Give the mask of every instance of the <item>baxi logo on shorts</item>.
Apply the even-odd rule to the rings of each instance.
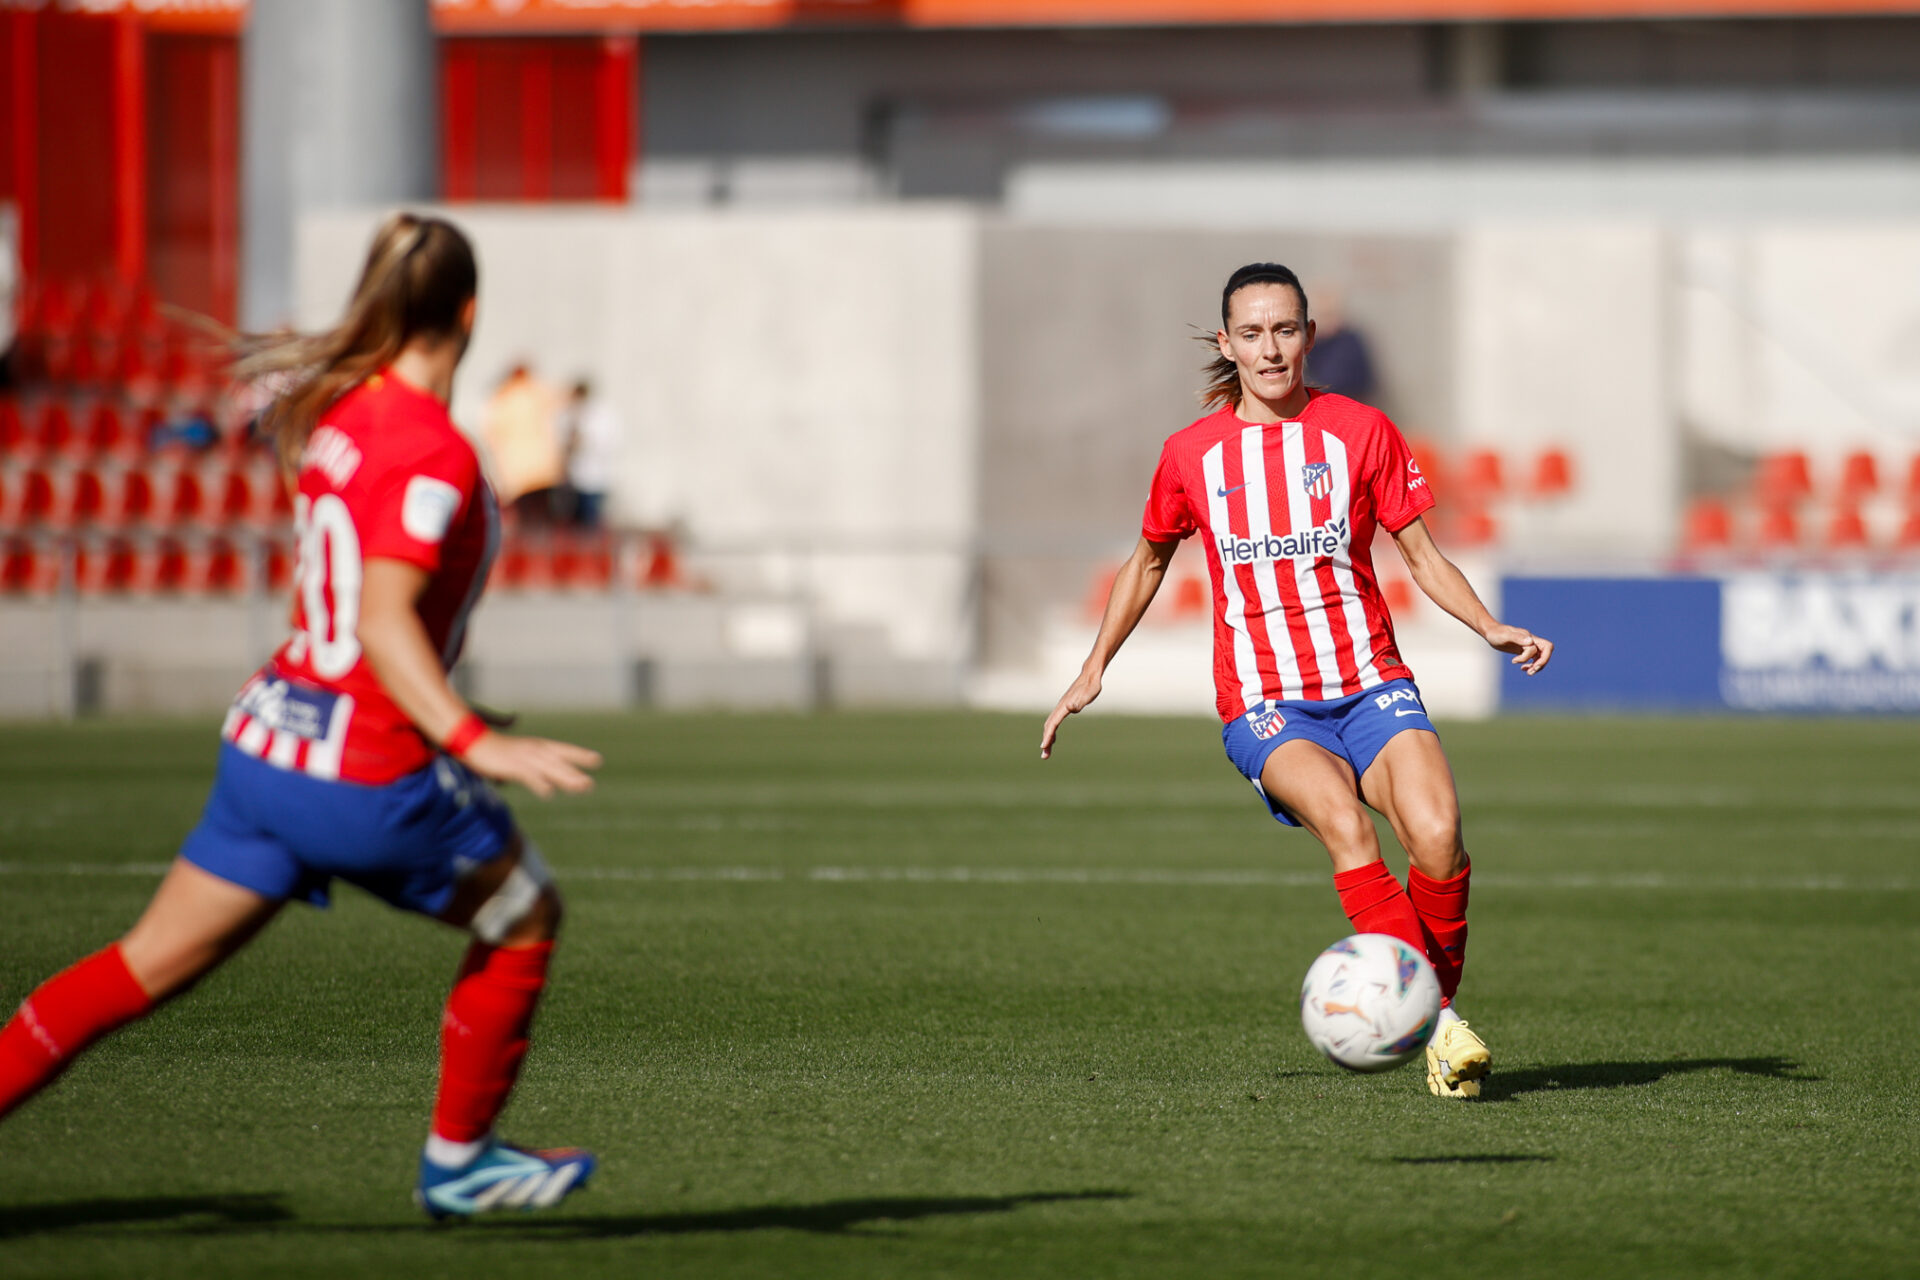
[[[1272,739],[1285,729],[1287,722],[1285,715],[1277,705],[1270,703],[1262,710],[1249,712],[1246,717],[1248,727],[1256,738],[1263,741]]]
[[[1379,694],[1372,699],[1378,709],[1382,711],[1393,710],[1396,717],[1407,715],[1424,714],[1424,709],[1415,690],[1408,688],[1401,688]],[[1411,703],[1411,708],[1396,708],[1395,703]]]

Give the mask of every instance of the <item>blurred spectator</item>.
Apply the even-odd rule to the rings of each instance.
[[[611,485],[624,427],[610,404],[594,395],[590,381],[583,377],[575,382],[561,423],[571,522],[581,528],[596,529],[602,526],[606,494]]]
[[[485,407],[481,433],[492,463],[492,479],[502,505],[511,507],[526,525],[552,524],[557,492],[564,478],[564,465],[557,433],[559,398],[551,387],[537,379],[523,362],[511,368]]]
[[[1347,325],[1344,312],[1344,300],[1337,286],[1320,285],[1310,299],[1311,314],[1316,323],[1316,336],[1308,361],[1309,381],[1314,386],[1370,404],[1378,385],[1367,339],[1360,331]]]

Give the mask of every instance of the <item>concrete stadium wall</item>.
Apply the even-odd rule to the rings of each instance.
[[[732,593],[805,594],[821,645],[900,668],[886,677],[936,700],[957,697],[959,671],[971,652],[970,590],[978,444],[977,217],[957,208],[781,215],[650,215],[463,207],[452,214],[474,238],[482,264],[481,318],[453,405],[456,420],[474,429],[493,381],[519,359],[555,382],[590,373],[629,428],[614,514],[632,522],[680,528],[695,551],[694,570]],[[312,217],[303,224],[299,257],[302,325],[322,326],[338,314],[378,214]]]

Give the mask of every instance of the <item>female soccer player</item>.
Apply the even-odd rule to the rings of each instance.
[[[539,796],[589,790],[599,755],[582,747],[494,731],[456,695],[447,678],[497,545],[498,511],[472,448],[448,418],[446,404],[475,319],[477,270],[468,240],[449,222],[397,214],[378,231],[346,317],[328,333],[247,343],[238,373],[289,381],[266,420],[297,483],[298,559],[290,638],[244,686],[226,717],[217,774],[205,811],[141,918],[124,937],[39,986],[0,1032],[0,1117],[31,1097],[97,1038],[180,994],[246,944],[292,898],[324,906],[334,877],[474,935],[445,1009],[439,1086],[415,1199],[433,1217],[554,1204],[592,1174],[594,1158],[583,1150],[523,1151],[496,1140],[491,1131],[518,1075],[560,920],[560,901],[540,856],[483,778],[521,783]]]
[[[1336,889],[1355,930],[1398,936],[1432,960],[1444,994],[1441,1022],[1427,1050],[1429,1090],[1440,1097],[1475,1098],[1492,1064],[1488,1049],[1452,1008],[1465,956],[1469,867],[1452,773],[1409,670],[1401,660],[1369,556],[1376,527],[1392,533],[1415,581],[1431,599],[1532,675],[1548,664],[1552,643],[1494,619],[1460,571],[1439,552],[1421,517],[1435,501],[1400,432],[1382,413],[1345,397],[1314,390],[1305,381],[1314,330],[1301,282],[1284,266],[1259,262],[1233,272],[1223,291],[1221,328],[1203,402],[1218,409],[1167,439],[1151,486],[1139,544],[1115,580],[1091,654],[1044,724],[1040,755],[1049,757],[1060,725],[1099,696],[1104,670],[1148,608],[1180,540],[1203,532],[1214,596],[1216,689],[1226,752],[1283,825],[1306,827],[1330,852]],[[1386,868],[1367,806],[1384,813],[1410,858],[1407,889]]]

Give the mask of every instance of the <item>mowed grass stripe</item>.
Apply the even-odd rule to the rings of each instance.
[[[559,864],[558,874],[563,881],[608,882],[702,881],[756,883],[803,881],[826,883],[896,883],[929,885],[1008,884],[1155,886],[1240,888],[1326,888],[1329,877],[1324,873],[1218,869],[866,866],[784,868],[779,866],[581,867]],[[1474,876],[1475,889],[1730,892],[1904,893],[1920,890],[1920,880],[1900,878],[1861,880],[1841,876],[1769,877],[1678,877],[1656,873],[1615,875],[1581,874],[1534,876],[1483,872]],[[159,877],[167,870],[167,863],[134,862],[128,863],[0,863],[0,876]]]

